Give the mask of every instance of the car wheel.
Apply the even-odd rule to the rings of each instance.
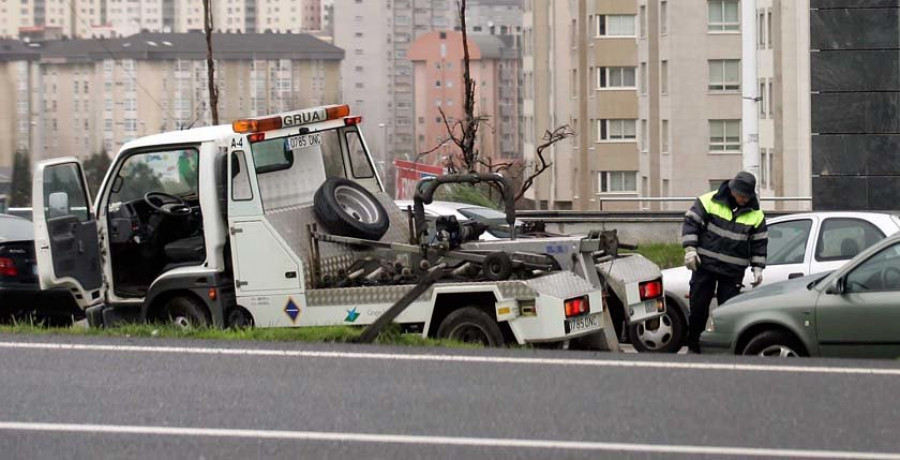
[[[741,352],[742,355],[752,355],[770,357],[783,357],[781,358],[807,356],[803,345],[792,335],[783,331],[777,330],[766,330],[753,337],[747,344]]]
[[[667,312],[660,317],[643,322],[633,323],[628,326],[629,339],[635,350],[641,353],[677,353],[682,347],[685,342],[687,330],[686,323],[682,316],[677,312]]]
[[[211,323],[209,315],[204,305],[199,301],[192,297],[182,296],[177,296],[169,300],[166,304],[164,310],[165,317],[170,325],[185,329],[209,327]]]
[[[314,196],[314,210],[317,218],[327,230],[336,235],[372,240],[378,240],[387,232],[389,225],[389,219],[386,211],[374,195],[359,184],[345,178],[333,177],[328,179],[319,187]]]
[[[496,321],[489,315],[477,307],[464,307],[449,314],[441,323],[437,331],[437,337],[468,343],[479,343],[488,347],[500,347],[504,345],[503,335]]]

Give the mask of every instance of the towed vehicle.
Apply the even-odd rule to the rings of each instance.
[[[895,213],[881,212],[806,212],[777,217],[768,221],[768,247],[767,266],[763,273],[763,286],[774,283],[840,268],[863,250],[900,231],[900,219]],[[690,307],[688,297],[692,272],[682,266],[662,271],[668,314],[650,322],[632,325],[630,332],[637,337],[635,347],[641,351],[664,352],[675,353],[685,344]],[[752,275],[748,269],[743,284],[746,288],[751,285]],[[710,308],[715,309],[717,304],[714,298]]]
[[[83,318],[83,313],[67,290],[60,288],[42,291],[38,282],[33,235],[34,231],[32,223],[25,219],[6,214],[0,214],[0,321],[22,321],[42,323],[50,325],[64,325]]]
[[[867,249],[837,270],[794,279],[761,287],[735,297],[712,312],[700,341],[701,353],[751,355],[775,357],[821,356],[828,357],[900,358],[900,255],[900,235],[894,235]]]
[[[94,327],[129,321],[161,321],[183,326],[288,327],[359,325],[376,331],[386,323],[398,323],[405,331],[496,346],[507,344],[556,344],[580,341],[595,349],[617,349],[610,308],[604,300],[605,283],[596,266],[618,259],[618,240],[614,232],[594,232],[586,237],[515,238],[491,242],[477,241],[485,226],[442,220],[437,241],[428,238],[423,206],[431,202],[434,190],[444,183],[497,182],[505,192],[506,223],[516,222],[509,181],[496,173],[426,178],[417,186],[414,216],[405,216],[384,191],[361,131],[361,117],[351,115],[348,105],[333,105],[238,120],[231,124],[158,134],[131,141],[121,148],[91,204],[80,163],[72,157],[41,161],[34,170],[34,216],[38,272],[41,288],[67,288]],[[628,321],[640,321],[662,315],[665,309],[660,286],[645,290],[644,308],[622,312]],[[638,286],[627,288],[640,297]]]

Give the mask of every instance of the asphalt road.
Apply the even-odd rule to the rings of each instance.
[[[716,358],[690,355],[656,356],[536,350],[446,350],[337,345],[233,343],[161,340],[134,340],[64,337],[0,337],[0,458],[366,458],[686,458],[900,458],[900,403],[900,364],[894,362],[805,360],[786,362],[747,358]]]

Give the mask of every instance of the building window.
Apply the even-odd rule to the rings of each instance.
[[[637,192],[637,172],[633,171],[602,171],[598,173],[599,192],[604,193],[633,193]]]
[[[595,15],[596,32],[595,37],[635,37],[635,15]]]
[[[668,94],[668,61],[664,59],[661,63],[660,79],[661,91],[662,94]]]
[[[646,5],[641,5],[639,11],[640,33],[640,37],[645,39],[646,35],[646,24],[647,18]]]
[[[570,76],[570,92],[572,98],[577,98],[578,94],[578,74],[577,69],[572,69]]]
[[[772,35],[773,37],[772,20],[772,13],[770,9],[767,14],[767,31],[768,29],[767,40],[768,48],[772,48],[773,44],[773,40]]]
[[[757,44],[759,49],[764,49],[766,44],[765,31],[765,10],[760,9],[762,10],[758,10],[757,18],[758,36],[758,42]]]
[[[760,175],[759,179],[760,185],[760,189],[768,189],[768,173],[767,162],[768,158],[767,149],[763,148],[758,150],[760,155],[759,159]]]
[[[598,67],[596,73],[596,89],[636,89],[636,69],[633,67]]]
[[[759,116],[762,120],[766,118],[766,86],[765,79],[759,79],[759,95],[758,93],[759,101],[758,100],[759,107]]]
[[[668,32],[668,14],[667,1],[661,1],[660,6],[660,30],[661,35],[666,35]]]
[[[709,60],[709,83],[708,87],[710,91],[740,91],[740,60]]]
[[[646,63],[640,63],[640,82],[641,86],[640,90],[641,94],[646,94],[648,78],[647,67]]]
[[[648,133],[649,135],[648,123],[646,119],[641,119],[641,149],[644,154],[649,151]]]
[[[636,140],[636,120],[632,119],[597,119],[598,127],[597,131],[598,135],[597,141],[632,141]]]
[[[661,133],[660,135],[661,139],[661,152],[665,154],[669,153],[669,120],[661,120]]]
[[[741,129],[740,120],[709,120],[709,127],[710,132],[709,139],[709,151],[712,153],[728,153],[741,151]]]
[[[769,118],[774,118],[774,108],[773,87],[774,85],[771,79],[768,84],[768,114]]]
[[[740,30],[739,0],[708,0],[708,31],[736,31]]]

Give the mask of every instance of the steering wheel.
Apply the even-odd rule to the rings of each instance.
[[[144,201],[153,209],[169,216],[180,217],[184,217],[191,214],[191,208],[182,198],[175,195],[163,192],[149,192],[144,195]]]
[[[900,270],[896,267],[887,267],[881,272],[882,289],[895,289],[900,287]]]

